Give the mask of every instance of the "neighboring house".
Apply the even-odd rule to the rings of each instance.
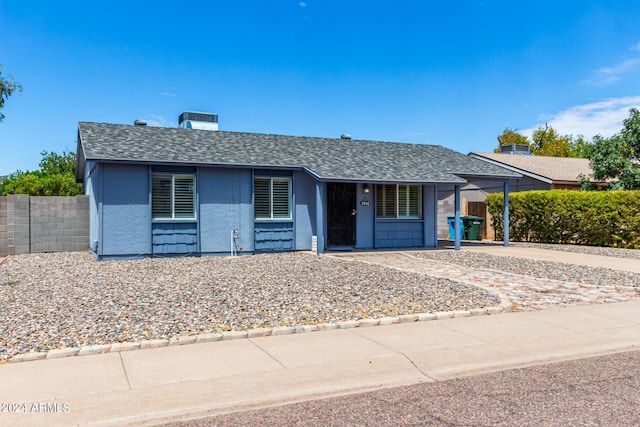
[[[520,175],[505,169],[439,146],[355,140],[288,136],[198,129],[198,121],[217,123],[217,115],[186,113],[181,114],[181,126],[190,128],[168,128],[83,122],[78,124],[77,179],[85,184],[85,193],[90,196],[90,247],[97,259],[113,259],[155,255],[252,253],[272,251],[350,249],[413,247],[432,247],[437,245],[437,193],[440,186],[460,187],[474,180],[504,181]],[[184,124],[190,114],[197,119]]]
[[[522,177],[511,180],[510,191],[522,191],[544,189],[564,189],[579,190],[581,186],[579,181],[581,176],[590,177],[593,172],[591,168],[590,159],[525,155],[517,155],[497,153],[485,153],[471,152],[469,156],[510,170],[522,175]]]
[[[537,156],[531,155],[528,151],[528,145],[526,150],[513,151],[514,154],[472,152],[468,156],[522,175],[509,180],[509,190],[513,192],[558,189],[579,190],[581,186],[579,181],[581,176],[588,177],[592,175],[589,159],[579,158]],[[504,191],[502,184],[494,181],[483,181],[479,180],[461,187],[462,207],[463,214],[475,215],[485,217],[489,217],[484,202],[488,194]],[[481,233],[483,237],[493,238],[493,233],[490,227],[489,221],[485,221]],[[453,204],[452,198],[447,195],[441,203],[445,208]],[[445,226],[440,225],[440,235],[446,231]]]

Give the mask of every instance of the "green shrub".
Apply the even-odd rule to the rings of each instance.
[[[510,240],[549,243],[571,243],[584,245],[605,246],[640,249],[640,191],[623,191],[589,192],[558,190],[511,193],[509,197]],[[486,202],[489,211],[493,217],[492,223],[496,232],[496,239],[503,239],[503,223],[504,201],[502,193],[488,195]]]

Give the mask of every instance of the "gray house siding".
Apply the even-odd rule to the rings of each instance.
[[[181,254],[198,253],[197,222],[154,222],[152,225],[152,253],[156,255]]]
[[[296,249],[294,242],[294,225],[293,221],[257,221],[255,224],[255,252],[275,252],[292,251]]]
[[[97,258],[104,259],[129,258],[146,255],[195,254],[210,255],[225,255],[231,252],[231,232],[237,230],[234,248],[237,253],[251,253],[302,250],[312,250],[312,236],[317,236],[316,180],[304,171],[271,171],[237,168],[211,167],[183,168],[160,168],[151,166],[104,163],[87,164],[86,192],[90,197],[90,247]],[[437,194],[450,191],[449,186],[422,185],[422,217],[418,219],[376,219],[375,183],[369,183],[370,193],[364,194],[363,183],[357,183],[356,249],[377,249],[411,247],[434,247],[437,243],[437,228],[445,239],[446,216],[452,212],[442,212],[442,199],[438,205]],[[151,192],[150,175],[154,172],[187,172],[196,174],[196,220],[151,220]],[[292,176],[292,220],[255,220],[253,206],[253,176]],[[326,206],[326,193],[322,205]]]
[[[85,183],[85,193],[90,196],[90,247],[96,257],[102,259],[130,258],[143,255],[200,254],[206,255],[227,254],[231,253],[232,231],[237,230],[237,236],[234,247],[237,253],[246,253],[297,250],[310,250],[316,226],[315,209],[315,180],[304,172],[278,171],[206,167],[192,168],[162,168],[137,165],[100,163],[87,165]],[[176,172],[196,173],[196,206],[197,212],[195,220],[151,220],[151,194],[150,175],[152,171],[165,173]],[[259,175],[292,176],[292,219],[281,221],[254,220],[253,201],[253,178],[255,174]]]
[[[203,167],[198,170],[197,184],[199,207],[198,219],[200,226],[200,251],[205,254],[231,253],[231,231],[238,230],[238,237],[236,241],[238,252],[254,252],[254,229],[252,195],[252,170],[246,169],[212,168]]]
[[[370,194],[364,194],[363,184],[357,184],[356,209],[357,209],[356,228],[356,249],[370,249],[374,247],[375,243],[374,233],[375,225],[375,185],[369,184],[368,185],[371,190]]]
[[[145,166],[113,164],[103,164],[100,177],[103,182],[100,186],[99,211],[101,227],[98,248],[98,255],[102,257],[131,257],[150,254],[152,243],[149,168]]]
[[[312,236],[317,235],[316,228],[315,191],[315,180],[306,173],[298,171],[294,171],[294,192],[295,208],[293,213],[295,222],[295,250],[311,250],[312,240]]]
[[[376,248],[383,248],[419,247],[424,246],[424,221],[416,219],[414,220],[381,220],[377,221],[375,234],[376,238]]]

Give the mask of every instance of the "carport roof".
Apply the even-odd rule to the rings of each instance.
[[[466,178],[505,179],[521,176],[516,173],[437,145],[414,144],[376,141],[292,136],[237,132],[142,126],[88,122],[80,122],[78,129],[78,157],[77,180],[83,180],[86,161],[150,164],[172,164],[200,166],[303,169],[321,181],[395,182],[401,183],[438,183],[461,184],[466,182]]]

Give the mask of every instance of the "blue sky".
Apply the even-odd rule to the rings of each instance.
[[[24,86],[24,93],[9,98],[2,112],[7,116],[0,126],[0,174],[37,168],[41,151],[75,151],[78,120],[129,124],[139,117],[152,125],[176,127],[178,115],[185,110],[219,113],[220,130],[330,137],[348,133],[355,138],[443,145],[462,152],[491,151],[497,144],[496,136],[508,127],[527,133],[546,121],[562,134],[609,135],[619,130],[630,106],[640,107],[640,1],[592,1],[429,1],[271,0],[166,2],[162,1],[61,2],[0,0],[0,64]]]

